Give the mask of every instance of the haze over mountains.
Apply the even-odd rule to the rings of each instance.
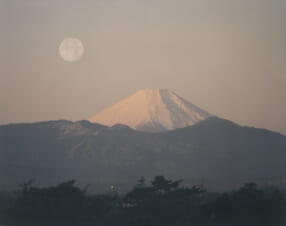
[[[280,134],[266,130],[240,126],[229,121],[215,117],[186,101],[172,92],[165,90],[143,90],[110,108],[105,110],[106,118],[102,112],[91,120],[97,120],[114,126],[108,126],[86,121],[71,122],[64,120],[24,124],[12,124],[0,126],[0,187],[13,187],[29,179],[35,179],[38,184],[48,185],[75,178],[81,185],[91,184],[93,190],[100,191],[107,190],[110,185],[115,185],[118,190],[125,191],[141,176],[150,177],[161,175],[174,178],[183,178],[188,184],[203,183],[207,188],[221,189],[225,190],[239,186],[245,182],[253,181],[263,184],[267,183],[272,184],[285,185],[286,179],[286,137]],[[126,126],[130,124],[135,130]],[[114,123],[125,123],[126,125],[119,124]]]
[[[286,180],[286,167],[285,163],[286,153],[286,137],[280,134],[265,130],[239,126],[223,119],[212,117],[192,126],[163,133],[149,133],[137,131],[122,125],[117,125],[110,127],[91,123],[87,121],[73,122],[63,120],[28,124],[19,124],[0,126],[0,187],[15,187],[24,181],[30,179],[35,179],[36,183],[43,185],[55,184],[69,179],[75,179],[82,185],[91,184],[93,190],[100,191],[107,190],[110,185],[115,185],[118,190],[123,191],[129,189],[137,179],[143,176],[149,178],[159,174],[174,178],[182,178],[190,184],[202,183],[209,188],[222,189],[228,189],[236,187],[247,181],[254,181],[262,184],[266,183],[282,185]]]
[[[168,90],[152,89],[146,89],[139,91],[133,95],[104,110],[95,116],[90,118],[89,121],[110,126],[117,124],[124,124],[134,129],[143,131],[154,132],[159,132],[181,128],[192,125],[211,116],[212,115],[196,106],[174,93]]]

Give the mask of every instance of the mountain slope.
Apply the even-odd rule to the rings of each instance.
[[[147,89],[139,91],[130,97],[104,110],[95,116],[90,118],[89,121],[110,126],[117,124],[124,124],[134,129],[143,131],[158,132],[180,128],[192,125],[211,116],[211,115],[198,107],[185,100],[171,91],[165,90],[155,90]]]
[[[220,189],[232,188],[240,185],[245,182],[252,181],[262,183],[286,184],[286,168],[285,164],[286,152],[286,137],[280,134],[265,130],[239,126],[233,123],[219,118],[211,117],[192,126],[164,133],[147,133],[134,130],[126,126],[118,125],[111,127],[91,123],[87,121],[71,122],[62,120],[57,121],[27,124],[17,124],[0,126],[0,186],[15,186],[25,180],[34,179],[40,184],[47,184],[56,183],[70,179],[75,179],[81,184],[92,184],[95,191],[106,190],[112,184],[122,191],[128,189],[140,176],[150,177],[157,175],[163,175],[174,178],[182,178],[190,184],[203,182],[205,186]]]

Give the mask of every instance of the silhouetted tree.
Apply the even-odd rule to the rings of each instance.
[[[155,191],[159,193],[164,193],[177,189],[182,181],[183,180],[174,181],[168,180],[163,176],[156,176],[151,183]]]
[[[231,192],[217,193],[206,192],[203,188],[196,186],[190,188],[181,186],[182,180],[173,181],[161,176],[157,176],[147,184],[145,178],[141,178],[131,191],[122,197],[113,189],[105,194],[88,196],[85,189],[81,189],[75,186],[75,181],[73,180],[61,183],[56,186],[41,188],[34,186],[31,180],[20,185],[21,189],[16,200],[9,205],[9,210],[6,219],[10,220],[15,225],[27,225],[32,226],[41,225],[72,226],[93,225],[110,226],[114,225],[123,226],[162,226],[174,226],[172,225],[183,226],[191,225],[200,226],[210,225],[221,226],[225,225],[248,226],[280,226],[283,218],[286,205],[284,194],[276,188],[268,189],[261,189],[254,183],[247,183],[237,190]],[[4,215],[0,211],[0,217]],[[10,226],[6,222],[5,225]]]

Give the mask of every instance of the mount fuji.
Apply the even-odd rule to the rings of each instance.
[[[203,110],[179,96],[173,92],[163,89],[145,89],[137,92],[131,96],[104,110],[89,119],[90,122],[97,123],[109,126],[112,126],[116,124],[124,124],[136,130],[151,132],[159,132],[181,128],[193,125],[212,116],[211,114]]]
[[[122,191],[128,191],[133,182],[142,176],[152,178],[157,175],[162,175],[172,178],[183,178],[186,183],[193,184],[204,182],[206,187],[216,189],[232,189],[248,181],[260,184],[286,185],[286,137],[280,134],[266,130],[238,125],[230,121],[215,117],[172,92],[167,90],[142,90],[93,117],[88,121],[81,121],[73,122],[64,120],[30,123],[0,125],[0,187],[13,188],[23,181],[31,178],[41,185],[48,185],[74,178],[80,185],[95,184],[95,191],[103,191],[112,184]]]

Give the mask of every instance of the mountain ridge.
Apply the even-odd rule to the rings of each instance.
[[[0,126],[0,184],[15,185],[32,178],[40,184],[47,184],[56,183],[70,179],[75,179],[81,184],[92,184],[102,191],[111,184],[116,185],[119,189],[124,190],[141,176],[151,177],[157,175],[163,175],[173,178],[182,178],[190,184],[203,180],[207,187],[220,188],[232,188],[245,182],[252,181],[263,183],[286,183],[286,167],[284,163],[286,156],[286,137],[281,134],[262,129],[243,127],[226,120],[215,117],[211,117],[203,121],[188,127],[160,133],[151,133],[135,130],[126,126],[119,125],[111,127],[91,123],[87,121],[72,122],[68,121],[55,121],[43,123],[19,124]]]

